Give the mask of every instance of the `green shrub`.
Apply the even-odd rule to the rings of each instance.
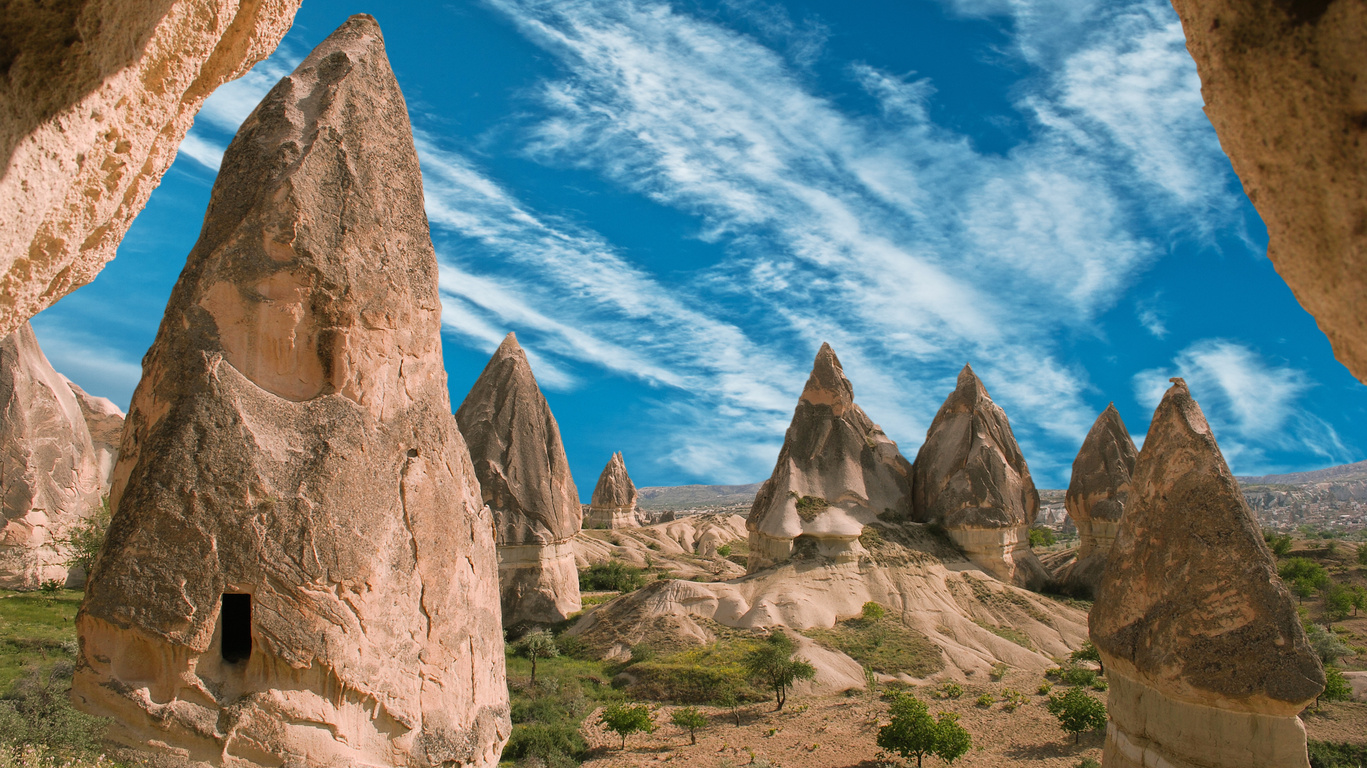
[[[1075,736],[1075,744],[1080,741],[1080,733],[1085,730],[1093,730],[1106,727],[1107,713],[1104,704],[1086,693],[1081,688],[1075,687],[1060,695],[1050,695],[1047,706],[1049,712],[1057,717],[1062,728]]]
[[[1327,666],[1336,663],[1339,659],[1351,655],[1352,650],[1334,634],[1318,624],[1310,624],[1306,629],[1307,638],[1312,648],[1320,658],[1322,663]]]
[[[577,766],[588,750],[587,744],[576,725],[534,723],[515,724],[508,743],[502,754],[502,759],[516,759],[537,758],[545,762],[548,768],[567,768]]]
[[[991,707],[996,701],[995,697],[990,693],[984,693],[977,698],[975,702],[976,706],[981,707]]]
[[[1358,768],[1367,764],[1367,745],[1316,741],[1308,741],[1309,762],[1312,768]]]
[[[88,575],[92,572],[96,558],[102,546],[111,518],[109,496],[104,494],[99,505],[95,507],[90,515],[68,531],[68,535],[58,540],[67,546],[71,556],[64,564],[71,568],[78,568]]]
[[[1303,581],[1317,589],[1327,586],[1329,582],[1329,576],[1324,567],[1314,561],[1301,557],[1293,557],[1280,564],[1278,571],[1279,576],[1285,581]]]
[[[726,544],[717,548],[716,552],[718,556],[724,558],[729,558],[734,550],[730,544]]]
[[[796,511],[801,519],[809,522],[815,519],[816,516],[828,508],[829,504],[825,498],[817,496],[800,496],[796,502]]]
[[[776,701],[775,711],[780,711],[786,701],[788,692],[796,680],[809,680],[815,678],[815,669],[810,663],[791,658],[796,647],[793,640],[780,631],[773,631],[766,641],[745,655],[742,664],[751,678],[761,685],[774,692]]]
[[[671,722],[677,726],[688,731],[690,736],[690,744],[696,745],[696,731],[708,724],[707,718],[694,707],[685,707],[674,710],[671,717]]]
[[[1032,526],[1029,531],[1029,546],[1034,547],[1051,546],[1057,542],[1057,538],[1052,530],[1046,527],[1038,526]]]
[[[1045,681],[1040,684],[1037,690],[1037,695],[1048,695],[1052,691],[1053,685],[1051,682]]]
[[[1010,713],[1020,706],[1028,703],[1027,697],[1019,691],[1009,688],[1005,688],[1002,693],[1004,705],[1004,709]]]
[[[876,623],[882,620],[886,615],[886,610],[883,606],[876,602],[871,601],[863,604],[861,611],[861,617],[865,622],[872,623]]]
[[[1319,700],[1332,701],[1350,701],[1353,696],[1353,691],[1343,672],[1336,667],[1331,665],[1324,668],[1326,680],[1325,687],[1317,699],[1317,706]]]
[[[1269,546],[1276,557],[1283,557],[1292,549],[1292,537],[1288,534],[1274,535],[1268,534],[1267,539]]]
[[[1347,618],[1354,607],[1354,594],[1351,588],[1341,584],[1334,583],[1329,585],[1324,594],[1326,617],[1331,621],[1340,621]]]
[[[965,729],[958,724],[958,716],[950,713],[940,713],[938,720],[932,720],[925,704],[912,696],[900,694],[892,700],[889,710],[891,722],[880,728],[875,742],[880,748],[897,754],[909,761],[914,756],[919,767],[924,756],[934,755],[951,764],[971,748],[971,737]]]
[[[1356,550],[1357,560],[1360,565],[1367,565],[1367,544],[1357,546]]]
[[[935,694],[937,698],[948,699],[958,699],[964,692],[962,687],[956,683],[952,682],[945,682],[936,690]]]
[[[653,733],[656,729],[653,709],[647,704],[629,704],[619,703],[607,706],[601,714],[598,723],[621,736],[621,749],[625,751],[625,741],[627,736],[638,732]]]
[[[644,571],[617,560],[595,563],[579,574],[580,589],[584,591],[616,591],[624,593],[633,591],[644,586],[646,582]]]
[[[57,661],[45,675],[37,666],[31,666],[26,673],[14,681],[0,700],[0,742],[35,745],[77,756],[84,756],[95,751],[108,721],[78,711],[70,704],[69,693],[74,665],[69,660]]]
[[[992,681],[1000,681],[1008,674],[1011,668],[1004,662],[997,662],[989,672],[989,676]]]

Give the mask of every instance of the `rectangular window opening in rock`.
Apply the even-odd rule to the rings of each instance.
[[[220,621],[221,655],[226,663],[234,664],[248,660],[252,651],[251,616],[251,594],[224,593],[222,597]]]

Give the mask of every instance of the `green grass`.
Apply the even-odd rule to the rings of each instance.
[[[733,690],[742,701],[760,701],[767,697],[766,693],[756,690],[748,681],[742,665],[744,655],[759,645],[759,639],[739,636],[722,637],[708,646],[687,649],[649,658],[630,665],[624,671],[636,681],[627,690],[633,698],[687,704],[713,704],[725,690]]]
[[[77,649],[74,620],[82,595],[80,591],[60,590],[52,600],[36,592],[21,593],[0,591],[0,691],[8,690],[13,683],[35,666],[46,675],[57,661],[75,662]]]
[[[844,653],[862,665],[884,674],[895,674],[903,672],[913,677],[921,678],[944,669],[944,661],[940,649],[921,633],[905,625],[897,618],[886,616],[876,620],[854,618],[839,622],[832,628],[816,628],[807,630],[802,633],[824,646]]]
[[[1035,650],[1028,636],[1019,630],[1011,627],[995,625],[981,620],[975,620],[976,624],[985,629],[1002,638],[1012,642],[1028,650]]]
[[[624,695],[611,687],[611,669],[604,662],[564,656],[539,660],[537,664],[537,682],[533,686],[530,681],[531,665],[530,660],[509,654],[506,659],[513,728],[512,736],[501,757],[509,765],[528,757],[540,758],[545,764],[552,767],[577,765],[586,754],[588,747],[579,731],[586,716],[601,703],[621,701]]]

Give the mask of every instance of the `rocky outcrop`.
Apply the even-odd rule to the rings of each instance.
[[[749,543],[748,570],[752,573],[778,564],[797,554],[811,554],[838,561],[856,559],[864,550],[859,541],[865,526],[881,516],[894,520],[907,517],[912,471],[895,444],[853,401],[853,389],[830,345],[822,344],[796,408],[772,475],[760,488],[747,521]]]
[[[1089,597],[1095,594],[1131,490],[1131,481],[1138,452],[1114,404],[1110,404],[1095,421],[1075,459],[1065,501],[1067,512],[1079,533],[1079,544],[1075,559],[1058,577],[1063,586],[1073,593]]]
[[[116,461],[125,418],[123,411],[107,398],[92,396],[77,385],[64,377],[63,378],[72,391],[81,410],[88,428],[99,467],[102,487],[106,492],[112,479],[113,467]]]
[[[584,517],[583,527],[590,529],[614,529],[640,526],[642,524],[637,506],[637,490],[627,473],[621,453],[617,452],[611,457],[601,474],[591,498],[591,502]]]
[[[525,354],[513,333],[508,333],[454,416],[468,445],[484,501],[494,514],[504,626],[524,622],[555,623],[582,609],[574,551],[569,541],[581,528],[581,507],[556,422],[536,381]]]
[[[134,394],[111,492],[114,518],[76,621],[81,650],[71,698],[85,712],[111,717],[110,740],[214,765],[494,766],[510,731],[492,518],[482,503],[469,454],[451,411],[442,356],[437,264],[423,207],[422,181],[406,108],[374,19],[355,15],[329,36],[247,118],[224,156],[199,240],[188,256]]]
[[[149,0],[79,0],[70,3],[6,3],[0,41],[0,106],[0,224],[0,335],[5,335],[67,293],[89,282],[112,259],[124,234],[170,166],[202,103],[219,85],[239,77],[272,52],[290,26],[301,0]]]
[[[69,551],[62,542],[72,528],[95,511],[100,503],[103,479],[98,456],[78,400],[64,378],[53,369],[39,346],[31,327],[26,321],[0,342],[0,460],[0,510],[3,514],[0,531],[0,589],[32,589],[53,578],[77,586],[85,574],[68,572]]]
[[[1358,299],[1367,289],[1367,85],[1367,4],[1354,0],[1299,2],[1284,0],[1173,0],[1201,79],[1206,112],[1249,197],[1268,228],[1268,254],[1280,274],[1331,341],[1336,357],[1362,381],[1367,381],[1367,324]]]
[[[1274,560],[1202,413],[1182,380],[1175,378],[1153,417],[1135,468],[1131,493],[1090,617],[1090,636],[1100,652],[1110,682],[1105,765],[1111,768],[1163,765],[1175,768],[1288,768],[1308,765],[1305,729],[1297,716],[1323,689],[1324,676],[1318,659],[1307,642],[1292,598],[1277,576]]]
[[[1039,497],[1003,409],[996,405],[970,366],[965,366],[958,376],[957,385],[935,416],[913,465],[912,515],[916,521],[941,526],[972,562],[1002,580],[1037,590],[1048,582],[1048,574],[1029,548],[1028,528],[1038,515]]]

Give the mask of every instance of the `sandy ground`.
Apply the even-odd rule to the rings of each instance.
[[[698,733],[698,745],[689,745],[687,732],[669,723],[672,707],[662,706],[656,711],[657,732],[628,737],[626,752],[621,751],[619,737],[596,726],[586,729],[594,755],[583,764],[592,768],[643,768],[665,764],[703,768],[741,767],[751,762],[751,754],[777,768],[877,768],[875,742],[878,727],[887,722],[887,703],[863,697],[826,696],[822,698],[794,696],[783,713],[772,713],[772,703],[741,708],[742,726],[737,727],[728,710],[702,707],[714,722]],[[1101,759],[1103,732],[1084,733],[1076,746],[1045,708],[1046,697],[1033,693],[1040,680],[1013,680],[1009,677],[1002,682],[968,686],[958,700],[931,700],[929,689],[918,689],[915,694],[929,703],[932,714],[947,710],[960,714],[960,723],[972,734],[974,746],[955,766],[1072,768],[1085,758]],[[1310,739],[1367,742],[1367,703],[1335,703],[1305,717]],[[1000,702],[987,709],[975,706],[975,699],[985,691],[999,697],[1002,689],[1010,687],[1027,692],[1030,702],[1008,713]],[[943,766],[939,759],[926,759],[925,766]],[[1092,692],[1104,700],[1105,693]],[[596,722],[596,712],[587,722]]]

